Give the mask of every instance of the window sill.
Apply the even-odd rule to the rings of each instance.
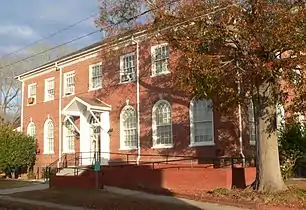
[[[119,84],[124,84],[135,83],[136,81],[137,80],[132,80],[130,81],[120,81]]]
[[[102,86],[98,86],[100,87],[93,88],[89,88],[88,91],[89,92],[96,91],[102,89]]]
[[[151,78],[157,77],[160,76],[166,76],[170,74],[172,72],[168,71],[166,72],[159,73],[153,74],[152,73]]]
[[[75,95],[75,93],[71,94],[68,95],[64,94],[63,98],[67,98]]]
[[[172,148],[175,146],[171,145],[156,145],[150,148],[153,149],[165,149]]]
[[[138,148],[136,147],[122,147],[124,148],[119,148],[119,151],[126,151],[131,150],[135,150]]]
[[[48,100],[44,100],[44,103],[54,101],[54,99],[50,99]]]
[[[192,143],[188,146],[190,147],[194,147],[209,146],[215,146],[215,143],[213,142],[202,142],[200,143]]]
[[[75,152],[75,150],[65,150],[64,149],[63,154],[74,154]]]
[[[251,141],[248,143],[252,146],[255,146],[256,144],[256,142]]]
[[[36,105],[36,103],[32,104],[27,104],[28,107]]]
[[[47,155],[54,155],[54,151],[52,152],[45,152],[42,154]]]

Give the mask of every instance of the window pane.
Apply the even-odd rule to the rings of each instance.
[[[156,129],[156,140],[155,144],[160,145],[167,145],[172,144],[172,126],[171,111],[171,107],[168,103],[164,102],[160,102],[155,109],[155,116],[156,128],[152,128],[155,129]]]
[[[136,119],[136,114],[135,110],[131,107],[130,107],[122,109],[121,118],[123,129],[124,147],[136,147],[137,145],[137,138]]]

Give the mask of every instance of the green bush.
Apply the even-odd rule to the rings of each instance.
[[[293,176],[296,165],[296,160],[306,158],[306,125],[297,122],[293,122],[289,124],[286,124],[282,130],[281,131],[279,137],[279,149],[281,169],[282,174],[284,179],[287,179]]]
[[[0,169],[13,169],[20,166],[25,167],[29,166],[34,165],[35,161],[36,153],[36,144],[34,138],[28,136],[20,132],[14,131],[12,127],[8,125],[0,124]]]

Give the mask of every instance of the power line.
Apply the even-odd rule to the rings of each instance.
[[[1,58],[7,57],[11,55],[15,54],[23,50],[40,42],[46,39],[48,39],[61,33],[68,30],[73,27],[91,18],[98,14],[99,13],[94,13],[89,16],[74,23],[53,33],[50,34],[37,40],[14,51],[4,55],[0,57]]]

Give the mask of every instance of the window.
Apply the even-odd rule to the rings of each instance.
[[[54,152],[54,125],[52,121],[52,120],[49,119],[45,122],[44,127],[44,154],[53,154]]]
[[[54,87],[54,78],[48,78],[50,79],[46,79],[45,82],[45,101],[47,101],[54,100],[54,96],[55,92]]]
[[[256,128],[254,113],[254,108],[253,103],[251,100],[250,103],[248,105],[248,115],[249,133],[250,143],[251,145],[255,145],[256,143]]]
[[[36,135],[36,127],[34,123],[32,122],[30,122],[27,127],[27,135],[33,137],[37,136]]]
[[[72,72],[68,72],[64,74],[64,93],[66,96],[71,95],[73,95],[75,92],[75,73],[73,70]]]
[[[173,146],[172,137],[172,123],[171,106],[168,102],[164,100],[160,100],[153,106],[152,119],[153,140],[153,147],[160,148],[171,147]]]
[[[191,138],[190,146],[207,146],[214,145],[214,135],[213,118],[212,101],[210,100],[195,100],[195,99],[190,102],[190,140]]]
[[[135,53],[131,53],[120,57],[120,81],[121,83],[126,82],[131,82],[135,81],[135,67],[136,69],[135,61]]]
[[[102,65],[100,62],[99,64],[91,65],[89,68],[89,89],[92,90],[98,89],[102,87]]]
[[[133,149],[137,148],[137,138],[136,119],[136,113],[133,107],[129,106],[127,106],[123,108],[120,115],[120,127],[121,125],[120,132],[120,149]]]
[[[36,84],[31,84],[29,85],[28,86],[28,104],[36,104]]]
[[[152,56],[152,76],[157,75],[169,73],[169,48],[168,44],[163,44],[161,45],[153,46],[151,50]]]
[[[75,129],[72,123],[67,119],[65,122],[64,131],[65,138],[64,145],[64,149],[65,153],[70,153],[75,151]]]

